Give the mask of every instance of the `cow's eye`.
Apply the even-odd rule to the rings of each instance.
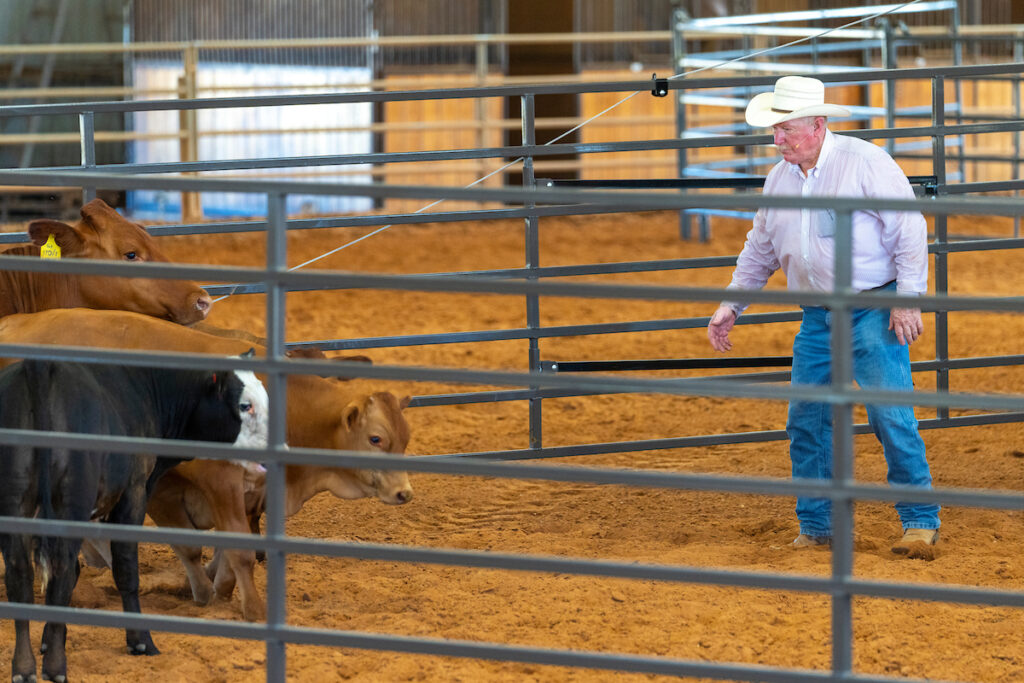
[[[252,413],[253,409],[252,403],[248,402],[243,402],[239,404],[239,408],[240,412],[245,413]]]
[[[370,436],[369,440],[371,444],[375,445],[379,445],[380,444],[382,440],[380,436],[375,435],[371,436]]]
[[[124,254],[125,260],[129,261],[133,261],[138,260],[138,256],[137,252],[133,251],[129,251]]]

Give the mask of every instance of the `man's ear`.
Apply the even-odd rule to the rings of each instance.
[[[64,256],[76,256],[83,252],[85,244],[76,228],[63,222],[50,219],[39,219],[31,222],[28,227],[28,233],[34,245],[41,246],[45,244],[51,234]]]

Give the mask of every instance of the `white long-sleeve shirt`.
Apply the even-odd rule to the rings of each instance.
[[[828,210],[761,208],[757,212],[736,266],[729,289],[760,289],[780,266],[786,275],[789,290],[829,291],[833,289],[835,212]],[[763,192],[772,195],[796,195],[822,197],[914,198],[914,193],[903,171],[883,149],[869,142],[847,136],[838,136],[827,130],[822,148],[815,166],[805,176],[797,164],[781,161],[768,173]],[[861,292],[895,280],[900,294],[919,294],[926,291],[928,270],[927,225],[920,212],[880,211],[870,209],[854,211],[852,218],[852,286]],[[739,314],[747,306],[741,303],[725,302]]]

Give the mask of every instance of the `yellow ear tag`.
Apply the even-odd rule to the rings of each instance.
[[[41,258],[46,258],[61,259],[61,248],[56,244],[53,233],[51,233],[48,238],[47,242],[41,247]]]

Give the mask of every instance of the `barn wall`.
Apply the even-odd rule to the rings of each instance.
[[[68,2],[66,20],[60,33],[58,42],[71,43],[120,42],[122,38],[123,0],[89,0],[89,2]],[[51,43],[55,19],[61,0],[0,0],[0,44],[6,45]],[[41,55],[29,58],[31,63],[40,64],[46,56]],[[86,57],[86,61],[101,64],[105,61],[98,57]],[[10,57],[0,57],[0,62],[9,63]]]
[[[344,36],[495,32],[508,32],[513,11],[522,13],[527,5],[503,0],[452,0],[427,6],[398,0],[367,0],[254,2],[249,0],[99,0],[87,3],[71,2],[62,42],[121,42],[124,17],[128,17],[131,36],[137,40],[196,40],[226,38],[305,38]],[[477,70],[475,48],[414,47],[388,50],[346,49],[199,51],[199,71],[227,64],[247,64],[266,73],[293,73],[304,68],[321,75],[323,88],[350,88],[348,79],[330,80],[335,68],[363,68],[387,77],[396,89],[445,86],[462,87],[488,83]],[[376,109],[373,147],[384,152],[498,146],[516,138],[520,123],[504,102],[393,103]],[[667,67],[667,45],[630,44],[574,47],[560,61],[569,64],[565,77],[630,80]],[[571,26],[580,31],[665,29],[675,0],[559,0]],[[656,99],[644,93],[580,129],[578,139],[587,142],[674,137],[673,98]],[[658,176],[675,173],[675,152],[587,155],[574,159],[541,159],[536,163],[539,178],[577,172],[584,178]],[[186,70],[180,51],[138,58],[126,66],[118,55],[56,57],[53,85],[123,84],[125,74],[140,74],[140,65],[150,61],[156,69]],[[47,41],[58,0],[0,0],[0,36],[9,44]],[[417,164],[377,170],[388,182],[413,182],[425,173],[438,182],[466,185],[499,166],[497,161],[448,162],[443,169]],[[726,11],[781,11],[851,5],[845,0],[683,0],[682,5],[694,16],[717,16]],[[546,98],[539,98],[538,117],[558,119],[559,123],[537,130],[542,142],[614,104],[623,94],[613,93],[570,98],[578,109],[543,110]],[[963,87],[967,107],[1014,114],[1008,85],[993,82]],[[964,18],[994,23],[1023,20],[1024,4],[1001,0],[982,3],[962,2]],[[35,144],[31,165],[70,165],[79,163],[78,144]],[[487,73],[497,75],[531,61],[544,63],[544,47],[510,59],[508,50],[496,46],[487,49]],[[204,138],[201,158],[230,158],[247,145],[258,150],[260,145],[242,136],[220,138],[228,147],[211,146],[213,137]],[[741,120],[739,111],[689,106],[686,117],[692,126]],[[109,141],[97,146],[100,164],[143,159],[146,153]],[[1005,134],[969,137],[970,150],[1004,152],[1012,148],[1013,136]],[[43,55],[23,60],[20,77],[7,81],[13,87],[37,86]],[[979,163],[968,166],[968,180],[1001,179],[1010,171],[1007,164]],[[929,104],[928,85],[898,84],[899,103]],[[38,132],[76,132],[77,119],[40,117]],[[147,127],[139,118],[97,117],[97,131],[115,131],[135,125]],[[20,166],[22,148],[15,145],[0,145],[0,166]],[[28,119],[0,120],[0,133],[27,133]],[[200,96],[271,94],[265,89],[214,91],[200,89]],[[695,150],[688,157],[702,162],[731,154],[732,150]],[[175,97],[177,84],[172,77],[156,97]],[[163,158],[179,159],[180,144],[171,140]],[[907,16],[908,23],[932,21],[934,14]],[[525,27],[547,31],[562,28],[548,22]],[[11,70],[14,62],[0,58],[0,75]],[[280,124],[295,129],[315,125],[291,120]],[[522,72],[525,80],[544,78],[534,69]],[[871,102],[882,104],[880,87],[874,87]],[[180,124],[172,119],[165,132],[176,135]],[[850,90],[850,103],[860,103],[856,89]],[[330,126],[347,117],[326,116]],[[238,87],[256,85],[256,81],[242,81]],[[922,169],[927,162],[906,162]],[[327,133],[333,140],[348,134]],[[331,147],[317,143],[314,150]]]
[[[382,136],[382,152],[409,152],[502,146],[504,138],[504,104],[498,97],[487,100],[460,99],[425,101],[387,102],[383,108],[385,131]],[[423,184],[467,186],[504,163],[500,160],[469,160],[441,162],[417,162],[387,165],[379,169],[380,181],[397,184]],[[420,76],[421,80],[430,82],[432,87],[472,87],[479,84],[470,76],[451,74],[443,76]],[[430,202],[422,200],[388,199],[385,208],[390,211],[416,211]],[[498,187],[504,182],[504,176],[499,174],[476,186],[483,187]],[[475,207],[471,204],[448,201],[439,206],[438,210]],[[415,89],[415,77],[404,75],[402,79],[405,89]]]
[[[503,127],[518,128],[519,120],[501,118],[501,103],[496,100],[481,104],[486,120],[481,126],[474,100],[454,100],[445,102],[395,102],[385,106],[384,152],[417,151],[500,146]],[[674,97],[655,98],[642,91],[580,129],[581,142],[592,143],[675,138]],[[676,176],[676,153],[668,149],[645,152],[584,154],[578,158],[579,177],[587,179],[611,179]],[[432,182],[465,186],[498,166],[497,162],[461,161],[436,164],[400,164],[382,170],[386,182],[411,183],[427,174]],[[1004,115],[1014,113],[1010,84],[988,81],[963,84],[963,103],[971,110],[982,110]],[[693,127],[742,122],[742,111],[720,107],[687,105],[687,119]],[[829,87],[828,98],[839,104],[884,107],[883,85],[873,84],[868,102],[863,101],[863,90],[860,86]],[[930,80],[899,81],[896,88],[897,108],[931,105],[931,84]],[[970,136],[965,140],[969,153],[1005,154],[1012,150],[1013,138],[1009,133]],[[631,93],[595,93],[581,95],[579,120],[587,120],[623,100]],[[979,162],[967,164],[967,181],[1010,179],[1012,169],[1008,163]],[[694,163],[737,157],[745,152],[734,147],[689,151],[689,160]],[[590,71],[584,75],[595,80],[635,80],[636,74],[627,70]],[[931,160],[899,160],[908,175],[932,174]],[[865,127],[884,128],[885,120],[880,116],[869,123],[835,120],[829,123],[834,130]],[[536,162],[537,177],[551,177],[553,171],[566,167],[543,157]],[[452,75],[444,79],[445,86],[466,88],[477,84],[471,78]],[[388,207],[419,208],[424,202],[393,200]],[[927,125],[920,119],[897,119],[898,126]],[[946,102],[956,101],[952,84],[947,84]],[[574,124],[567,120],[551,130],[566,130]],[[492,177],[484,185],[493,187],[500,182]],[[950,162],[950,173],[959,168]],[[434,83],[436,76],[422,76]],[[930,147],[918,152],[930,155]],[[405,78],[407,87],[416,87]]]
[[[94,0],[87,3],[67,0],[61,22],[57,22],[57,12],[62,0],[0,0],[0,45],[29,45],[57,43],[118,43],[122,41],[123,0]],[[0,81],[7,89],[0,104],[22,104],[36,102],[36,98],[18,96],[19,89],[44,87],[123,86],[123,61],[121,55],[101,54],[45,54],[0,55]],[[41,166],[77,164],[81,161],[79,144],[38,144],[27,150],[22,146],[0,145],[0,167]],[[76,132],[78,123],[75,117],[42,117],[34,121],[24,118],[0,119],[0,134]],[[97,160],[101,163],[123,162],[123,144],[106,144],[97,148]],[[97,117],[97,126],[121,127],[120,117]]]

